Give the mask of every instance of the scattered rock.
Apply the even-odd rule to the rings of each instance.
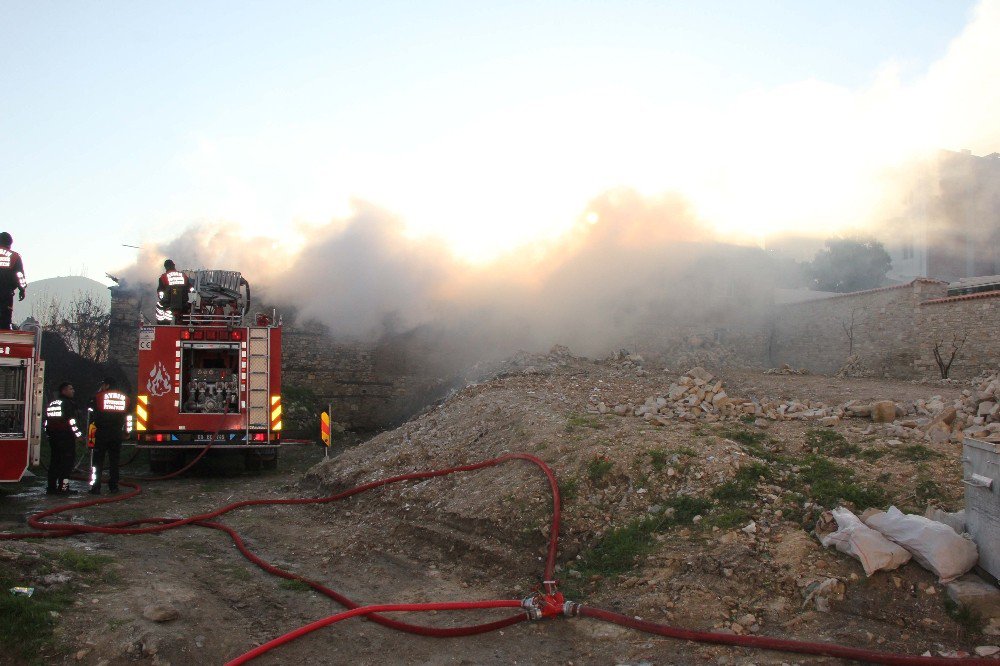
[[[874,422],[879,423],[892,423],[896,417],[896,403],[891,400],[881,400],[874,402],[871,406],[871,417]]]
[[[971,609],[978,613],[985,619],[1000,619],[1000,589],[973,574],[967,574],[945,585],[948,597],[954,602]]]
[[[145,619],[159,623],[168,622],[177,619],[181,613],[175,608],[167,604],[159,603],[154,603],[146,606],[143,610],[142,614]]]

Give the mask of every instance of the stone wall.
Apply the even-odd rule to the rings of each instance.
[[[369,343],[336,340],[321,329],[313,327],[302,328],[288,327],[283,330],[283,385],[308,389],[332,406],[332,416],[334,420],[354,428],[371,429],[387,426],[395,420],[393,405],[401,392],[405,392],[405,383],[400,377],[380,377],[375,372],[375,346]]]
[[[931,300],[921,305],[917,340],[918,350],[917,368],[923,376],[939,376],[938,367],[933,355],[934,344],[939,342],[944,361],[948,360],[954,343],[960,346],[953,365],[950,377],[959,379],[973,377],[987,371],[993,371],[1000,367],[1000,293],[989,292],[979,294]]]
[[[118,369],[128,379],[130,387],[135,385],[138,368],[138,339],[140,316],[147,299],[141,290],[134,290],[119,286],[110,288],[111,293],[108,360],[110,364]]]
[[[855,373],[902,378],[936,378],[940,376],[933,353],[934,343],[941,343],[942,352],[949,356],[952,341],[966,339],[955,359],[950,376],[958,379],[972,377],[1000,366],[1000,292],[946,298],[946,282],[918,278],[909,284],[776,307],[768,358],[770,366],[785,364],[819,373],[834,373],[853,355]]]

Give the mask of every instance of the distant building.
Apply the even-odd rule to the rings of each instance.
[[[1000,152],[978,157],[965,150],[960,152],[942,151],[930,162],[920,169],[903,202],[904,211],[901,216],[891,221],[884,242],[893,262],[888,278],[894,281],[908,281],[922,276],[949,281],[1000,273]]]

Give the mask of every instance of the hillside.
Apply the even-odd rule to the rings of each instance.
[[[15,297],[13,322],[19,323],[29,316],[33,316],[37,319],[46,311],[55,298],[65,308],[81,294],[91,295],[106,307],[110,307],[110,294],[107,286],[90,278],[79,276],[64,276],[33,281],[29,281],[26,298],[23,302],[17,301]]]

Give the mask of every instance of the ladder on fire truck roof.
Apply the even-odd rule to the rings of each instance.
[[[271,442],[272,436],[270,425],[270,345],[271,331],[270,327],[250,327],[248,338],[247,371],[247,443],[251,441],[250,430],[267,429],[267,441]]]

